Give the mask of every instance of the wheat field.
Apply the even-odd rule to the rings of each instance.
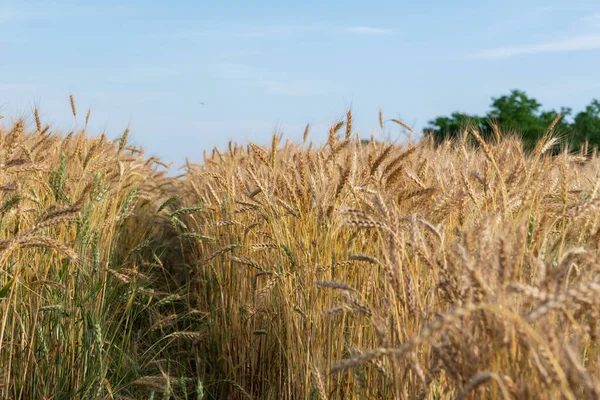
[[[270,146],[234,144],[206,153],[201,163],[187,163],[179,176],[169,175],[170,167],[127,144],[128,130],[115,142],[88,132],[89,111],[76,131],[59,134],[43,124],[36,109],[30,122],[19,120],[0,128],[0,398],[15,399],[596,399],[600,398],[598,319],[600,315],[600,162],[595,151],[569,152],[551,126],[532,152],[525,152],[518,135],[495,130],[491,139],[468,127],[459,138],[437,145],[426,139],[401,145],[362,139],[352,128],[352,113],[332,127],[324,147],[307,142],[309,126],[300,144],[275,135]],[[80,120],[72,98],[73,118]]]

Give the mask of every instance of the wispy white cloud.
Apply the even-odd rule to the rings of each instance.
[[[23,38],[15,37],[0,37],[0,45],[12,46],[25,44],[26,42]]]
[[[307,34],[330,35],[345,35],[349,34],[377,36],[387,35],[391,35],[395,32],[390,29],[382,27],[366,26],[333,26],[317,24],[309,25],[273,25],[257,26],[237,27],[230,29],[217,28],[198,31],[187,31],[179,33],[178,36],[189,39],[212,37],[261,38],[286,38],[303,36]]]
[[[139,64],[131,64],[122,69],[123,73],[130,79],[133,79],[141,81],[151,81],[161,79],[167,79],[171,77],[187,73],[193,70],[190,66],[183,64],[148,64],[141,63]]]
[[[22,83],[0,82],[0,92],[26,91],[30,91],[39,88],[39,86],[34,84]]]
[[[226,62],[213,65],[220,79],[242,81],[251,86],[258,87],[269,93],[293,97],[301,97],[314,96],[324,94],[326,86],[323,82],[307,79],[282,78],[276,73],[265,71],[245,64],[237,63]]]
[[[355,26],[347,28],[347,31],[355,34],[366,35],[390,35],[394,32],[390,29],[378,27],[366,26]]]
[[[600,50],[600,34],[583,34],[568,38],[554,41],[522,46],[506,47],[494,48],[481,51],[470,56],[469,58],[480,59],[504,59],[518,56],[527,55],[574,52],[581,51],[585,51]]]
[[[592,29],[596,29],[600,28],[600,12],[596,12],[598,13],[593,13],[585,16],[581,18],[581,23],[585,26]]]
[[[245,64],[240,63],[228,62],[222,62],[214,65],[214,67],[219,75],[225,78],[236,79],[242,79],[247,78],[253,75],[253,69],[249,66]]]
[[[550,4],[534,7],[534,9],[540,12],[545,13],[555,13],[576,12],[583,12],[587,13],[596,11],[598,7],[596,0],[584,1],[580,1],[574,2],[562,2],[554,4]]]
[[[25,2],[23,7],[0,7],[0,22],[13,22],[49,20],[81,18],[103,18],[132,17],[138,15],[140,11],[135,7],[123,5],[116,5],[109,8],[105,7],[86,5],[73,5],[67,8],[46,7],[44,6],[34,8],[26,6]]]
[[[186,39],[204,39],[207,37],[232,38],[279,38],[302,35],[312,31],[317,32],[322,32],[322,28],[314,26],[278,25],[260,26],[231,27],[230,29],[216,28],[209,29],[184,31],[176,34],[176,36]]]
[[[256,81],[270,93],[294,97],[303,97],[319,95],[323,93],[323,89],[319,83],[306,80],[289,80],[285,81],[270,79]]]
[[[32,9],[25,7],[19,7],[21,8],[13,7],[0,7],[0,22],[17,22],[38,19],[43,16],[43,13],[38,12]]]

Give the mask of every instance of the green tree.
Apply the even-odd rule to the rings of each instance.
[[[497,122],[501,130],[505,132],[515,132],[521,135],[526,148],[532,149],[554,120],[559,115],[558,111],[553,110],[540,112],[541,105],[536,99],[528,97],[525,92],[518,90],[512,90],[510,94],[497,98],[493,98],[492,109],[488,114],[488,118]],[[566,118],[571,112],[571,110],[563,107],[560,111],[562,118],[558,126],[554,126],[557,131],[564,130],[568,130],[569,126],[566,122]]]
[[[427,135],[432,135],[436,143],[440,143],[446,139],[454,138],[461,134],[464,128],[469,125],[480,128],[484,128],[485,122],[483,118],[477,116],[454,112],[450,117],[442,116],[428,122],[430,127],[426,128],[425,133]]]
[[[571,109],[562,107],[560,111],[553,110],[541,111],[541,104],[535,99],[530,97],[523,91],[514,89],[507,95],[492,99],[491,110],[483,117],[454,113],[449,117],[439,117],[429,122],[430,126],[424,131],[424,135],[433,135],[438,143],[447,138],[455,137],[464,127],[466,123],[474,123],[479,129],[481,134],[485,137],[492,135],[491,124],[497,124],[502,132],[509,132],[521,135],[526,149],[532,149],[560,112],[564,116],[554,129],[563,133],[571,131],[571,127],[565,117],[571,114]],[[597,119],[600,108],[589,107],[588,113],[580,118],[587,124],[592,124],[588,121]]]
[[[575,117],[572,125],[573,135],[578,144],[581,144],[587,140],[591,147],[596,146],[600,147],[600,102],[595,99],[585,108],[585,110],[578,113]]]

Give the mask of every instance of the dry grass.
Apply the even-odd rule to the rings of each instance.
[[[176,326],[149,328],[169,310],[159,301],[167,295],[156,290],[169,268],[159,265],[160,257],[170,243],[168,230],[158,228],[164,219],[156,211],[164,200],[173,194],[175,182],[156,170],[136,149],[125,150],[127,131],[118,148],[103,137],[89,138],[84,130],[62,136],[42,127],[37,108],[34,112],[35,126],[30,132],[21,120],[0,130],[0,398],[19,399],[146,397],[151,393],[130,384],[144,374],[160,373],[159,367],[150,363],[166,349],[181,349],[183,345],[157,342],[166,335],[178,331]],[[178,341],[198,338],[185,333]],[[76,116],[74,99],[71,95],[72,112]]]
[[[37,112],[31,132],[22,121],[0,131],[0,318],[0,398],[62,398],[262,398],[535,399],[539,398],[600,399],[598,324],[600,301],[600,159],[552,151],[557,139],[547,136],[527,155],[519,140],[496,131],[490,143],[473,130],[438,146],[427,140],[402,146],[362,141],[352,130],[352,113],[331,128],[326,146],[317,148],[310,143],[292,144],[275,135],[270,147],[230,145],[226,152],[216,149],[200,164],[188,164],[183,176],[173,179],[158,171],[161,162],[127,145],[128,130],[115,143],[78,131],[62,137],[43,127]]]
[[[580,155],[548,155],[556,140],[548,135],[530,155],[523,152],[520,140],[498,134],[499,141],[485,142],[477,132],[466,132],[462,139],[436,147],[428,141],[400,146],[374,143],[363,146],[354,134],[337,135],[343,125],[338,123],[331,129],[327,147],[312,150],[292,143],[270,152],[256,145],[232,147],[226,154],[217,150],[200,165],[189,165],[183,192],[188,204],[203,204],[204,212],[184,221],[193,233],[208,239],[194,241],[188,261],[194,268],[189,292],[196,308],[207,311],[212,344],[203,351],[208,379],[216,398],[375,398],[422,399],[471,398],[598,398],[599,393],[597,323],[600,283],[598,206],[600,161],[596,157],[582,164]],[[468,136],[474,137],[477,149],[469,145]]]

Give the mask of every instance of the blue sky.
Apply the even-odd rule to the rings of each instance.
[[[354,110],[356,128],[362,136],[381,135],[376,116],[380,108],[386,118],[399,118],[420,131],[432,117],[458,111],[474,114],[487,112],[492,97],[508,93],[513,88],[523,89],[547,108],[571,107],[577,112],[600,94],[600,1],[511,0],[493,1],[466,0],[386,1],[371,4],[355,1],[227,1],[0,1],[0,112],[8,121],[29,112],[38,104],[43,120],[65,131],[74,126],[68,102],[69,93],[74,94],[82,121],[89,106],[92,111],[91,130],[115,138],[129,125],[134,143],[143,146],[147,153],[180,164],[186,157],[201,162],[202,150],[226,146],[228,141],[267,143],[275,131],[284,132],[284,138],[300,140],[306,122],[314,125],[311,136],[317,143],[326,140],[328,126],[339,119],[350,106]],[[384,134],[392,138],[403,138],[397,127],[389,126]]]

